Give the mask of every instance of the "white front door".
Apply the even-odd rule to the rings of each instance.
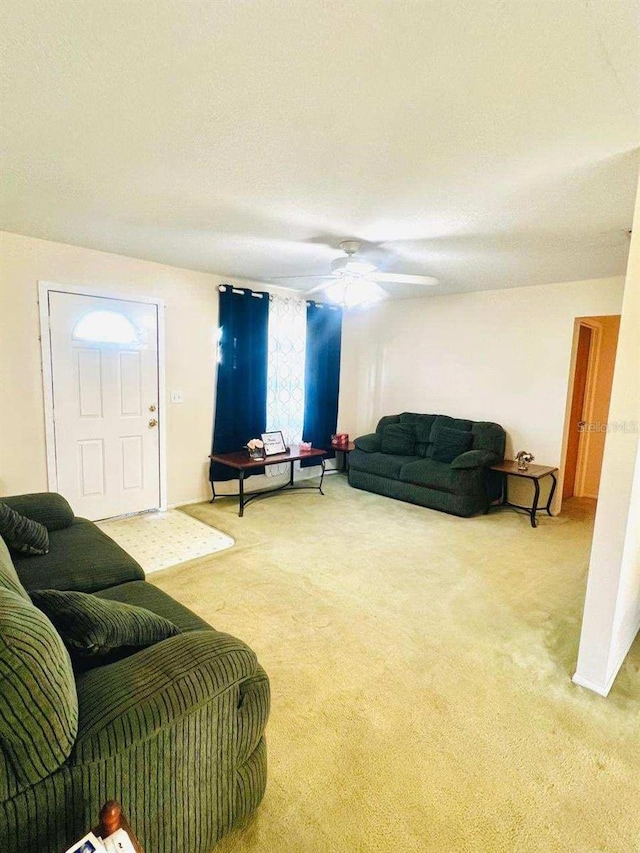
[[[48,294],[53,400],[53,413],[57,490],[69,500],[76,514],[93,520],[160,507],[159,472],[158,305],[49,290]]]

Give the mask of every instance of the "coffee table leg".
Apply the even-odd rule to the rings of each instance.
[[[241,468],[239,471],[239,517],[243,517],[244,509],[244,472]]]
[[[556,488],[557,484],[557,479],[554,472],[549,475],[552,477],[553,481],[546,507],[547,514],[550,516],[552,515],[550,509]]]
[[[540,491],[539,483],[537,479],[533,479],[535,494],[534,500],[530,515],[531,521],[531,525],[534,529],[537,527],[536,514],[538,506]]]

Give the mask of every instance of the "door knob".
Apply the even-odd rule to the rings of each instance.
[[[157,426],[158,422],[155,418],[151,418],[149,421],[149,427],[152,428]]]

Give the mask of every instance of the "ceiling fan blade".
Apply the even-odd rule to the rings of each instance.
[[[439,282],[437,278],[429,276],[402,274],[376,272],[368,276],[371,280],[383,283],[388,283],[411,284],[429,286],[436,286]]]
[[[329,285],[325,281],[325,283],[320,284],[305,292],[305,296],[309,296],[321,291],[325,290]],[[323,278],[331,279],[335,281],[336,279],[331,276],[326,276]]]
[[[277,281],[291,279],[332,279],[336,278],[332,275],[291,275],[287,276],[281,276],[273,277],[268,280],[272,281]]]

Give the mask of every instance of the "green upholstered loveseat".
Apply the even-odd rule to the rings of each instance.
[[[269,683],[254,654],[242,641],[217,631],[145,579],[141,567],[92,522],[75,518],[67,502],[59,495],[49,493],[1,499],[22,514],[43,523],[49,531],[50,551],[46,556],[12,557],[0,538],[0,852],[9,853],[61,853],[94,825],[102,804],[111,797],[121,802],[145,849],[151,853],[208,853],[220,837],[258,806],[266,784],[266,749],[263,735],[269,708]],[[182,633],[124,658],[75,675],[66,649],[49,619],[32,604],[27,591],[41,588],[72,589],[96,594],[102,598],[143,606],[172,621]]]
[[[500,477],[487,468],[504,458],[506,433],[499,424],[488,422],[476,422],[439,415],[419,414],[406,412],[399,415],[385,416],[379,422],[375,432],[355,439],[355,450],[349,454],[349,483],[354,487],[465,517],[487,510],[489,503],[500,496]],[[468,433],[468,449],[449,462],[438,461],[434,456],[437,434],[442,429]]]

